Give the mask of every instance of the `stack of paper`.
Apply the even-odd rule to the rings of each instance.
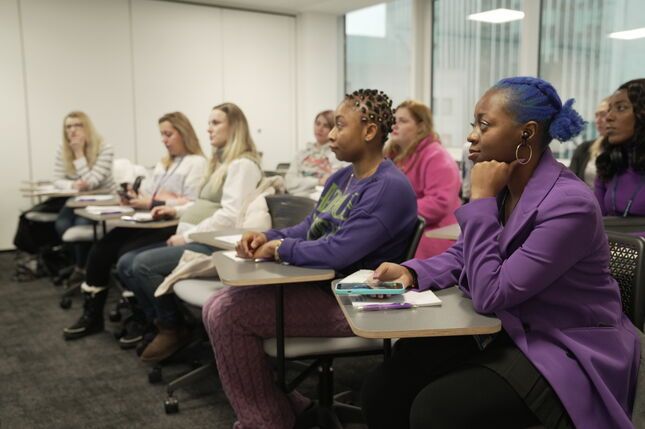
[[[133,207],[123,206],[87,206],[86,208],[87,212],[95,215],[126,214],[133,213],[134,211]]]
[[[235,247],[237,243],[241,240],[242,234],[234,234],[236,235],[216,236],[213,238],[231,245]]]
[[[104,201],[108,201],[116,198],[112,195],[108,194],[89,194],[85,195],[82,195],[75,197],[75,201],[80,202]]]
[[[350,299],[354,307],[362,309],[369,309],[370,306],[379,307],[386,309],[388,304],[399,304],[406,303],[413,307],[437,306],[441,304],[441,300],[435,295],[433,291],[429,290],[421,292],[410,290],[403,294],[390,296],[382,299],[374,298],[368,295],[350,296]]]

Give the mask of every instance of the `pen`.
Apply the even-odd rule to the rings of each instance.
[[[384,304],[368,304],[357,308],[362,311],[369,311],[390,310],[405,309],[414,308],[414,305],[410,303],[388,303]]]

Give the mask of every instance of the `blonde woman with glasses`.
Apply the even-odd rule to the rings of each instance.
[[[112,165],[114,153],[111,145],[105,143],[102,138],[97,132],[89,116],[82,111],[73,111],[66,116],[63,122],[63,140],[57,151],[54,171],[55,187],[62,189],[75,189],[79,191],[88,191],[98,189],[109,191],[115,191],[115,186],[112,176]],[[75,215],[72,208],[62,207],[54,226],[60,238],[71,226],[90,224],[89,220]],[[74,244],[75,269],[67,282],[74,283],[80,281],[84,274],[84,269],[90,244]]]

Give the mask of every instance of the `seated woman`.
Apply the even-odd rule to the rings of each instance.
[[[306,267],[331,268],[345,275],[362,268],[374,268],[389,258],[400,259],[408,246],[416,221],[416,204],[413,190],[404,175],[388,160],[383,160],[382,149],[393,120],[390,100],[384,93],[373,90],[359,90],[346,96],[335,112],[335,126],[329,134],[330,146],[339,160],[353,163],[330,176],[315,209],[304,221],[293,227],[261,233],[246,233],[238,245],[238,255],[247,258],[266,258]],[[288,396],[275,385],[272,372],[263,349],[263,339],[275,337],[275,304],[273,287],[225,288],[207,302],[202,310],[203,320],[215,353],[221,384],[238,418],[236,429],[292,428],[297,414],[308,406],[309,401],[295,391]],[[285,333],[289,336],[351,336],[351,331],[331,292],[329,282],[318,284],[287,286],[284,291]]]
[[[118,263],[119,276],[125,287],[133,291],[144,312],[148,326],[144,326],[144,332],[133,332],[121,339],[121,346],[134,345],[141,340],[145,332],[153,330],[155,322],[157,334],[141,353],[141,360],[145,362],[159,361],[172,354],[191,338],[191,333],[187,328],[173,293],[155,297],[154,292],[164,279],[177,265],[185,249],[210,255],[214,251],[213,247],[190,241],[189,235],[196,232],[224,230],[233,228],[244,202],[254,191],[262,178],[259,155],[250,134],[247,119],[239,107],[231,103],[225,103],[214,107],[210,115],[208,130],[213,151],[208,177],[201,188],[198,199],[193,206],[183,212],[176,233],[168,239],[166,245],[140,252],[131,252],[122,256]],[[177,208],[160,207],[156,209],[156,215],[177,216]]]
[[[595,139],[584,142],[577,146],[572,156],[569,168],[592,189],[594,186],[596,175],[596,160],[601,151],[602,143],[605,137],[606,119],[608,108],[608,104],[609,96],[600,102],[596,108],[594,121],[598,137]]]
[[[363,386],[363,408],[369,428],[523,428],[540,425],[550,428],[631,428],[630,416],[639,364],[640,345],[635,328],[622,311],[619,287],[609,272],[609,249],[598,206],[589,188],[564,166],[556,161],[548,147],[553,138],[564,142],[580,132],[584,123],[568,101],[563,105],[554,88],[547,82],[530,76],[503,79],[483,95],[475,107],[473,129],[468,138],[472,160],[471,201],[455,212],[463,233],[455,245],[442,254],[426,260],[415,259],[400,265],[385,263],[373,275],[380,280],[395,280],[418,289],[443,289],[457,284],[479,313],[496,315],[502,322],[502,331],[496,335],[402,339],[396,343],[393,357],[369,376]]]
[[[597,176],[595,184],[595,195],[599,202],[603,216],[645,216],[645,136],[645,79],[637,79],[624,83],[609,99],[609,107],[606,119],[606,134],[602,146],[602,152],[596,160]]]
[[[116,189],[112,176],[113,160],[113,149],[111,145],[105,143],[94,127],[93,123],[85,113],[78,111],[73,111],[66,116],[63,123],[63,143],[57,148],[54,174],[56,187],[62,189],[75,189],[81,191],[88,191],[99,189],[111,192]],[[75,269],[68,280],[68,285],[77,284],[83,281],[86,261],[91,243],[78,243],[73,245]],[[77,225],[90,225],[91,221],[75,215],[73,208],[62,207],[54,226],[60,237],[71,227]]]
[[[416,194],[417,200],[418,214],[426,220],[426,231],[457,223],[454,212],[461,204],[459,193],[461,185],[459,169],[453,158],[441,144],[438,136],[433,129],[432,114],[429,107],[417,101],[409,100],[400,104],[395,111],[395,122],[391,136],[386,146],[385,156],[393,160],[409,179]],[[448,240],[427,238],[424,233],[421,239],[415,257],[425,258],[439,254],[449,248],[455,242]]]
[[[328,135],[333,126],[333,111],[329,110],[325,110],[317,114],[314,123],[314,130],[315,142],[308,143],[305,148],[297,153],[288,170],[285,176],[285,184],[288,192],[295,195],[308,197],[315,192],[316,186],[323,186],[332,173],[347,165],[338,160],[330,148]]]
[[[159,127],[163,143],[167,150],[167,154],[156,166],[151,180],[144,181],[140,195],[131,194],[129,199],[122,201],[123,204],[129,205],[136,209],[151,209],[156,206],[171,207],[184,204],[195,199],[206,167],[206,161],[194,130],[187,117],[178,111],[162,116],[159,120]],[[160,229],[145,229],[115,228],[91,247],[86,266],[86,280],[81,286],[85,300],[83,313],[76,323],[63,330],[64,338],[68,340],[80,338],[103,330],[103,311],[107,297],[111,268],[121,255],[132,250],[162,245],[175,231],[174,226]]]

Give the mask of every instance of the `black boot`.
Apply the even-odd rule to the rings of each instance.
[[[108,294],[108,288],[95,293],[83,292],[84,302],[84,312],[75,324],[63,330],[64,340],[71,340],[76,339],[99,332],[104,331],[103,311]]]

